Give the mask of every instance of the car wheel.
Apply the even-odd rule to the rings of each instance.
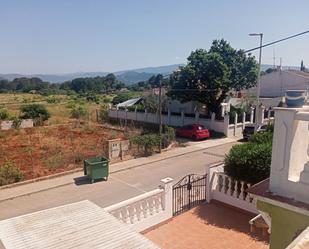
[[[193,135],[192,138],[194,141],[197,141],[197,139],[196,135]]]

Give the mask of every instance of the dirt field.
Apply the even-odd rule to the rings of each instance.
[[[38,127],[27,129],[23,129],[4,131],[0,131],[0,165],[7,161],[11,161],[22,170],[24,176],[24,180],[69,170],[77,167],[81,167],[84,159],[90,157],[104,154],[103,142],[107,139],[124,138],[124,134],[121,132],[104,128],[94,123],[90,124],[86,123],[79,127],[74,120],[69,123],[62,125],[57,125]]]

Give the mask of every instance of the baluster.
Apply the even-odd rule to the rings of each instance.
[[[122,218],[122,221],[125,223],[127,223],[128,213],[127,212],[127,208],[125,207],[120,210]]]
[[[142,208],[142,210],[144,218],[147,218],[148,214],[148,205],[146,200],[143,200],[141,204]]]
[[[241,186],[239,198],[243,200],[244,200],[244,183],[245,182],[241,181]]]
[[[129,219],[131,224],[135,223],[134,222],[134,203],[133,205],[129,205],[128,208]]]
[[[165,209],[165,194],[163,191],[160,195],[160,200],[161,210],[164,211]]]
[[[222,176],[222,187],[220,192],[221,192],[225,193],[226,187],[225,180],[225,176]]]
[[[151,197],[148,199],[149,209],[150,215],[153,215],[154,211],[154,204],[153,197]]]
[[[228,191],[227,191],[230,196],[232,196],[232,178],[230,177],[228,177],[228,182],[229,180],[228,187]]]
[[[135,206],[136,214],[137,221],[140,221],[141,219],[141,215],[142,211],[141,204],[143,204],[139,201],[140,202],[137,202]]]
[[[250,202],[252,201],[249,199],[251,199],[248,192],[246,190],[246,194],[245,201]],[[247,184],[247,188],[248,190],[251,186],[251,184],[247,183],[246,186]]]
[[[216,191],[220,192],[221,190],[221,175],[220,174],[216,174],[217,177],[216,188],[215,187]]]
[[[238,198],[238,181],[236,180],[234,184],[234,188],[233,197]]]
[[[159,207],[159,200],[158,196],[156,196],[154,197],[155,205],[155,209],[156,213],[159,213],[160,212]]]

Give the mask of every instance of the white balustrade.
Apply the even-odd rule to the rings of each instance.
[[[210,179],[213,179],[209,186],[210,190],[211,199],[214,199],[228,204],[254,213],[258,213],[253,200],[246,191],[251,185],[243,181],[238,181],[227,175],[222,172],[214,172]]]
[[[138,231],[142,231],[150,227],[166,220],[172,217],[172,184],[173,180],[170,178],[165,178],[160,181],[164,184],[159,188],[154,190],[140,195],[124,201],[105,208],[105,212],[106,211],[110,213],[119,220],[131,226]]]

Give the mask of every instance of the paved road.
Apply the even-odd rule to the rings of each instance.
[[[167,177],[172,177],[176,182],[189,173],[205,174],[207,166],[223,160],[224,154],[227,153],[233,144],[229,143],[224,145],[214,147],[161,161],[148,164],[141,167],[126,170],[112,174],[107,182],[104,181],[93,184],[83,181],[77,181],[79,184],[72,184],[20,197],[10,200],[0,202],[0,220],[40,210],[87,199],[102,207],[105,207],[154,189],[160,184],[160,179]]]

